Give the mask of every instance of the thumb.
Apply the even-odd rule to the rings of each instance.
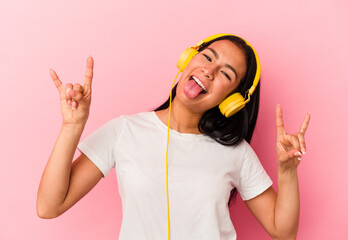
[[[298,160],[300,160],[302,156],[302,153],[299,151],[295,149],[291,150],[287,152],[289,158],[298,158]]]

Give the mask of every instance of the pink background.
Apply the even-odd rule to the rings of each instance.
[[[347,2],[343,0],[242,1],[181,0],[175,1],[113,1],[109,0],[87,1],[40,1],[36,0],[4,1],[0,2],[0,61],[1,159],[0,239],[117,239],[121,222],[121,205],[114,172],[104,179],[84,198],[71,209],[57,219],[44,220],[37,217],[35,206],[37,190],[43,169],[55,143],[61,124],[61,116],[57,91],[49,76],[49,67],[55,69],[64,83],[83,83],[86,57],[91,53],[95,60],[95,72],[92,103],[90,118],[83,134],[83,139],[108,120],[120,115],[150,110],[164,101],[168,97],[170,85],[177,71],[175,64],[182,51],[199,40],[216,33],[233,33],[245,38],[258,50],[262,65],[262,80],[260,113],[252,145],[277,188],[277,167],[275,149],[275,106],[278,102],[283,108],[286,131],[292,133],[297,131],[307,110],[312,117],[306,136],[308,150],[299,167],[301,203],[301,213],[298,239],[346,239],[348,235],[347,222],[348,209],[347,204],[347,157],[344,150],[347,146],[347,112],[345,92],[348,87],[347,70],[348,40],[347,27],[348,19]],[[238,196],[237,202],[230,210],[240,240],[253,239],[271,239],[255,219]]]

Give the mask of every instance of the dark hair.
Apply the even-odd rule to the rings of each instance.
[[[199,122],[198,127],[199,131],[212,138],[219,143],[223,145],[230,146],[237,145],[244,139],[250,144],[257,120],[259,107],[260,91],[260,82],[256,88],[250,100],[243,109],[242,109],[235,114],[228,118],[221,114],[219,107],[216,106],[206,111]],[[229,95],[239,91],[244,96],[246,91],[252,86],[256,71],[256,61],[254,53],[251,47],[246,44],[244,40],[236,36],[229,35],[227,36],[219,37],[203,45],[198,51],[201,51],[215,41],[226,39],[231,41],[243,50],[245,54],[247,69],[245,77],[241,81],[237,89],[230,93]],[[169,97],[168,100],[160,106],[155,109],[154,111],[165,109],[169,107]],[[230,198],[227,205],[230,205],[231,200],[235,198],[237,192],[235,187],[231,192]],[[177,83],[172,90],[172,99],[174,99],[176,95],[176,91]]]

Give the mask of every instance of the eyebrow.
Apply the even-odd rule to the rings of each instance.
[[[225,64],[225,66],[231,70],[232,71],[233,71],[236,76],[237,79],[238,77],[238,75],[235,69],[230,65],[229,64]],[[206,48],[208,49],[212,52],[216,59],[219,59],[219,56],[215,50],[211,48]]]

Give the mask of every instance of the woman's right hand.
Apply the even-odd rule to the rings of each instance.
[[[73,125],[84,126],[86,123],[89,115],[89,111],[91,103],[91,90],[93,74],[94,59],[90,56],[87,60],[86,68],[84,85],[82,86],[76,82],[73,86],[71,83],[66,83],[65,88],[54,70],[50,69],[50,74],[53,81],[58,90],[60,99],[61,110],[63,118],[63,125]]]

